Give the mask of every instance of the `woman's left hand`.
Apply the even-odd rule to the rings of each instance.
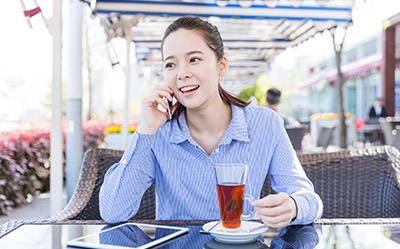
[[[259,214],[261,219],[264,223],[270,227],[281,228],[287,226],[291,221],[297,214],[296,206],[295,201],[291,198],[285,193],[279,193],[277,194],[271,194],[261,199],[254,202],[255,210]]]

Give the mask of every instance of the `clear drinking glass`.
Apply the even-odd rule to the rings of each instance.
[[[244,200],[249,201],[252,207],[255,198],[248,194],[245,194],[245,187],[248,169],[248,166],[244,164],[219,164],[214,166],[217,185],[218,200],[220,211],[220,217],[223,227],[231,229],[239,228],[241,224],[241,220],[248,220],[253,216],[254,210],[254,206],[248,214],[243,214],[243,208]]]

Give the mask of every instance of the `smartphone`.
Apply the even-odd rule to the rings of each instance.
[[[173,104],[174,104],[173,101],[169,101],[167,98],[164,98],[164,100],[167,105],[168,120],[171,120],[172,118],[172,116],[173,112],[172,114]],[[173,95],[172,96],[174,99]]]
[[[172,118],[172,106],[173,104],[171,100],[170,102],[167,98],[167,101],[166,101],[168,105],[167,111],[168,113],[168,120],[171,120]]]

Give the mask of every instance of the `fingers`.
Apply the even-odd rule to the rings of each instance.
[[[270,208],[256,208],[257,211],[260,215],[265,216],[273,216],[271,217],[282,215],[288,213],[292,212],[291,211],[290,207],[287,205],[280,205],[282,206],[278,206]]]
[[[165,85],[157,85],[154,89],[154,90],[151,96],[146,99],[145,101],[149,107],[153,107],[154,108],[160,105],[165,109],[169,108],[168,107],[168,102],[167,104],[166,100],[173,101],[173,90],[169,87]]]
[[[266,207],[256,208],[256,212],[259,214],[262,221],[269,226],[274,227],[280,227],[287,226],[291,220],[292,218],[290,205],[281,205],[276,207],[270,208]]]
[[[160,105],[166,110],[170,107],[168,107],[168,102],[167,104],[165,97],[156,97],[155,101]]]
[[[165,85],[159,85],[155,86],[153,91],[150,96],[147,97],[143,102],[143,113],[145,113],[148,119],[164,120],[160,115],[165,116],[168,120],[171,114],[173,114],[176,108],[176,103],[175,105],[171,105],[174,101],[174,92],[172,88],[164,84]]]
[[[172,94],[173,96],[173,91],[168,88],[166,89],[167,88],[163,88],[159,87],[161,88],[156,87],[154,91],[154,96],[161,96],[165,97],[170,101],[174,100],[173,99]]]
[[[293,215],[295,208],[294,204],[292,202],[291,198],[285,193],[279,193],[277,194],[272,194],[267,196],[262,199],[255,201],[254,203],[256,211],[259,215],[262,221],[269,226],[272,227],[278,228],[287,226],[291,221],[294,216]]]
[[[151,96],[145,100],[146,105],[149,107],[156,108],[160,105],[164,108],[166,109],[168,105],[167,104],[164,100],[165,97],[155,96],[157,95],[153,95]]]
[[[278,216],[275,217],[261,216],[261,221],[262,219],[263,223],[271,227],[278,228],[287,226],[290,222],[291,221],[291,217],[290,214],[286,214]]]
[[[156,92],[157,90],[169,92],[171,95],[174,93],[172,88],[170,86],[166,85],[156,85],[155,88]]]
[[[288,197],[287,194],[283,193],[280,193],[276,194],[271,194],[259,200],[257,200],[254,202],[254,206],[257,207],[271,207],[278,206],[285,202],[286,201]]]

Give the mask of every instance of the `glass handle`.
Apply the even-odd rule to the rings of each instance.
[[[242,214],[241,217],[242,220],[248,220],[252,218],[254,214],[254,206],[253,204],[256,199],[252,196],[249,194],[245,194],[244,197],[244,201],[249,201],[251,205],[251,209],[249,213],[247,214]]]

